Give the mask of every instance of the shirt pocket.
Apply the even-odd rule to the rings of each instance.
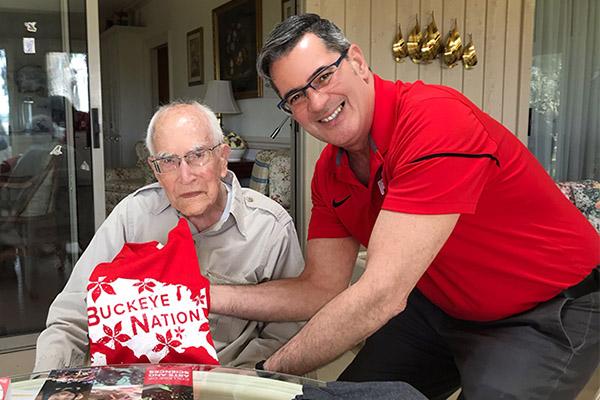
[[[241,285],[256,284],[260,282],[257,275],[254,270],[242,271],[225,275],[217,271],[211,269],[207,269],[205,273],[206,277],[210,282],[211,284],[224,285]]]

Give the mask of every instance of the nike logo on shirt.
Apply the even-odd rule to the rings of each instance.
[[[339,201],[333,200],[332,201],[332,205],[335,209],[336,208],[340,206],[345,202],[351,197],[351,194],[350,194],[346,196],[346,197]]]

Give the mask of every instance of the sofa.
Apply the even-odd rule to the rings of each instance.
[[[590,180],[583,180],[581,181],[572,181],[558,182],[557,185],[566,197],[579,209],[600,234],[600,181]]]

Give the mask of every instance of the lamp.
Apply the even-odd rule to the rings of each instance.
[[[214,80],[207,83],[207,87],[206,94],[204,98],[204,104],[210,107],[217,116],[222,127],[222,114],[237,114],[241,113],[234,99],[230,81],[222,80]]]

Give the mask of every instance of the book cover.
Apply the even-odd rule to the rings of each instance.
[[[179,366],[157,365],[151,366],[146,369],[142,394],[142,400],[193,400],[193,380],[192,376],[193,366]]]
[[[48,378],[35,399],[38,400],[87,400],[92,386],[92,382],[64,381],[55,380]]]
[[[145,372],[145,366],[125,366],[121,367],[113,366],[106,366],[98,369],[93,386],[89,395],[88,400],[140,400],[141,398]]]

